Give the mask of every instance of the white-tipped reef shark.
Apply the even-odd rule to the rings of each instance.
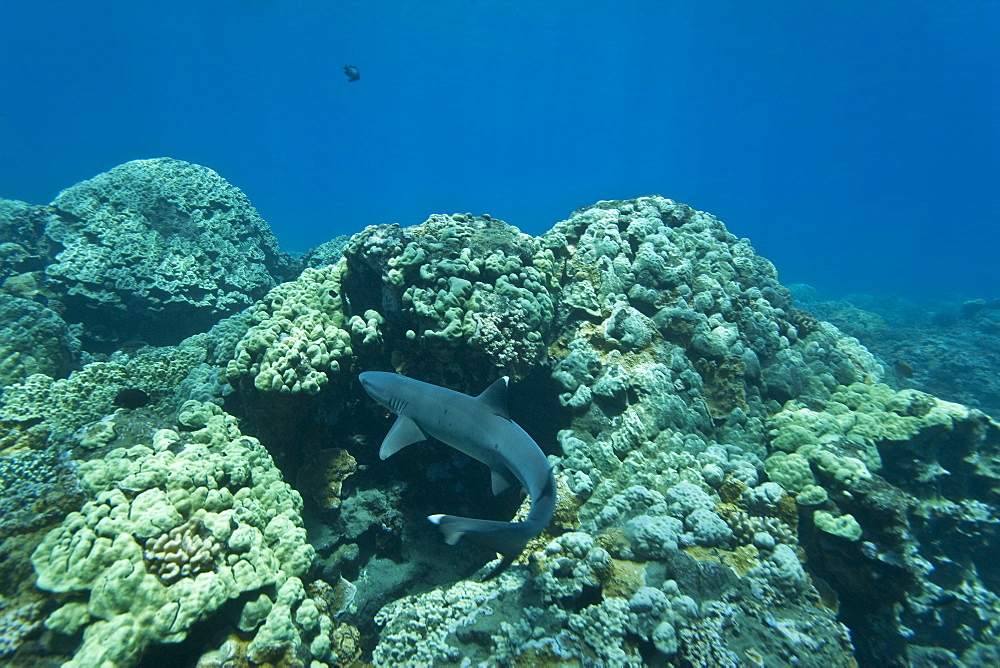
[[[409,445],[432,437],[487,465],[491,470],[493,494],[498,494],[516,482],[526,489],[531,499],[531,507],[525,522],[511,522],[481,520],[442,514],[430,515],[428,519],[439,526],[448,544],[454,545],[462,538],[487,547],[503,555],[502,561],[486,579],[495,577],[504,571],[523,550],[527,542],[541,533],[549,523],[554,513],[556,498],[554,474],[548,460],[533,439],[509,417],[506,404],[507,378],[501,378],[475,397],[393,373],[372,371],[359,374],[360,382],[370,397],[399,416],[385,437],[379,453],[382,461]]]

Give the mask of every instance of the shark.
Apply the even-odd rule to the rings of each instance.
[[[384,460],[411,444],[433,438],[464,453],[490,467],[493,494],[499,494],[516,483],[527,491],[532,503],[526,519],[521,522],[490,521],[443,514],[429,515],[428,520],[439,527],[447,544],[455,545],[461,538],[482,545],[502,555],[501,563],[484,579],[489,580],[501,574],[523,551],[528,541],[541,534],[553,517],[556,501],[556,487],[552,467],[538,445],[508,414],[506,396],[509,379],[503,376],[476,397],[391,372],[366,371],[358,375],[362,386],[371,398],[398,416],[382,443],[379,456]]]

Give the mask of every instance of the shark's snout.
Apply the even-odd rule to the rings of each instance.
[[[366,393],[376,402],[398,414],[405,408],[406,402],[393,391],[393,384],[399,378],[399,374],[373,371],[368,371],[359,374],[359,379]]]

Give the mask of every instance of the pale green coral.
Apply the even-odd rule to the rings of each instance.
[[[771,480],[779,484],[786,490],[792,492],[799,492],[808,486],[815,484],[815,478],[811,470],[808,458],[796,453],[790,453],[778,452],[767,459],[766,464],[767,473]]]
[[[851,541],[856,541],[860,539],[863,533],[862,527],[852,515],[848,514],[835,517],[830,513],[822,510],[818,510],[813,513],[813,521],[816,527],[827,533],[845,538]]]
[[[817,505],[826,501],[828,497],[826,490],[817,484],[808,458],[798,453],[778,452],[767,458],[765,465],[770,480],[780,485],[786,490],[796,494],[796,501],[803,505]],[[862,471],[855,466],[855,475],[861,475]]]
[[[205,359],[206,351],[203,345],[196,344],[144,349],[133,358],[123,355],[116,355],[106,362],[93,362],[74,372],[67,378],[58,380],[43,374],[32,374],[21,383],[4,388],[0,405],[0,420],[23,422],[42,420],[56,434],[65,435],[116,410],[114,399],[122,389],[131,388],[141,389],[154,398],[167,402],[172,398],[174,388],[191,370]]]
[[[316,269],[306,269],[297,280],[277,286],[249,310],[253,324],[236,346],[234,357],[226,366],[226,377],[235,385],[248,378],[259,391],[269,392],[317,394],[354,354],[351,333],[355,333],[362,345],[376,342],[379,338],[379,317],[375,314],[359,323],[346,319],[341,282],[347,264],[343,261],[338,264]]]
[[[104,458],[79,464],[83,488],[92,499],[47,535],[32,556],[38,587],[51,592],[79,592],[87,597],[87,616],[77,604],[54,612],[48,626],[67,632],[84,625],[83,641],[68,666],[125,665],[135,660],[149,643],[183,641],[193,624],[210,614],[228,600],[269,585],[279,586],[308,569],[314,554],[300,522],[301,497],[286,484],[266,451],[256,440],[239,434],[235,420],[213,404],[184,407],[188,415],[201,413],[205,426],[186,437],[168,430],[157,431],[152,446],[140,445],[110,451]],[[186,523],[202,528],[208,543],[222,547],[188,577],[168,578],[155,569],[163,560],[149,551],[164,548],[161,538]]]
[[[968,418],[970,411],[966,407],[943,401],[913,390],[896,391],[884,384],[855,383],[848,386],[839,386],[821,407],[808,407],[797,401],[790,402],[769,421],[771,447],[780,451],[768,458],[767,468],[771,478],[791,491],[802,491],[816,480],[811,479],[814,472],[841,486],[850,486],[880,470],[882,463],[879,445],[887,441],[902,442],[912,438],[923,429],[937,426],[949,429],[957,422]],[[811,465],[807,472],[803,459]],[[819,496],[812,490],[813,499]]]

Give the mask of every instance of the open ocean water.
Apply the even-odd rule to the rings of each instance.
[[[828,293],[896,294],[921,301],[957,293],[970,298],[997,298],[995,190],[1000,177],[1000,5],[995,0],[810,2],[481,0],[385,1],[182,0],[170,3],[37,1],[3,3],[0,48],[0,196],[36,203],[49,202],[60,190],[131,159],[167,156],[209,166],[243,190],[272,227],[285,250],[302,252],[337,235],[385,222],[417,224],[433,213],[470,212],[495,216],[538,235],[583,205],[656,193],[714,214],[776,264],[784,283],[808,283]],[[362,78],[350,84],[341,71],[345,63],[358,67]]]

